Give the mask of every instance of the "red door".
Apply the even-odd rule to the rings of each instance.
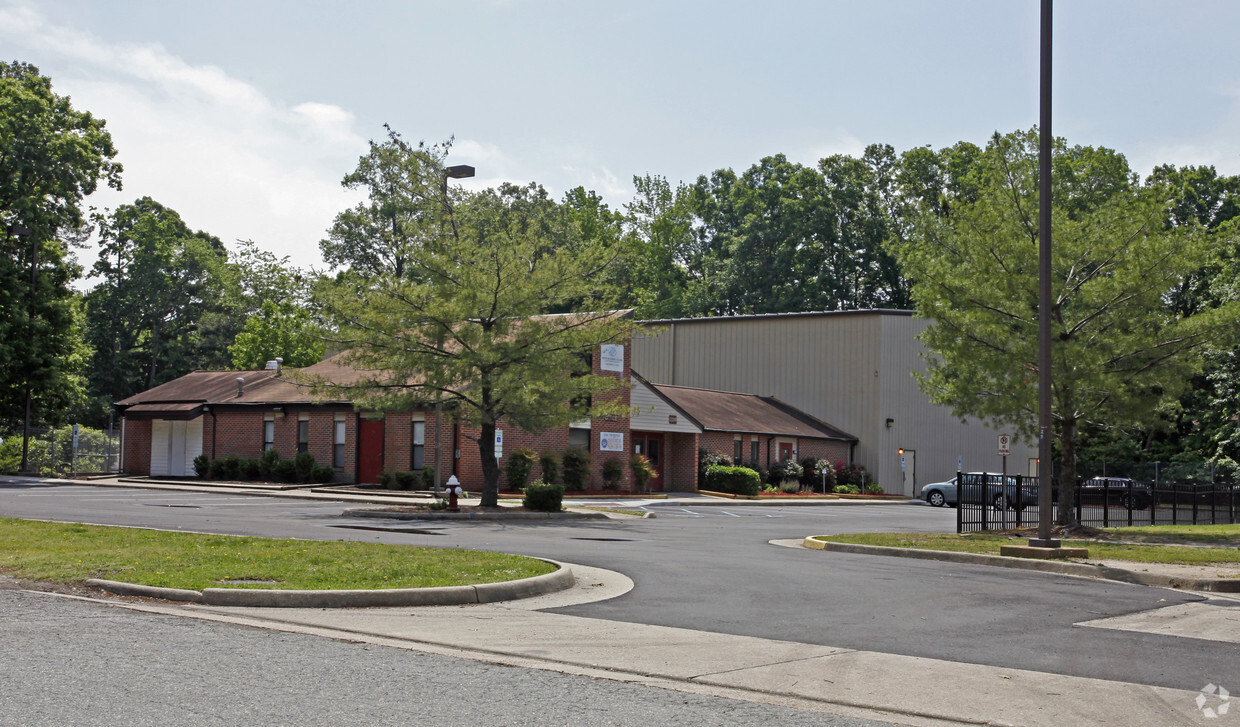
[[[359,429],[359,436],[358,483],[373,484],[378,483],[383,467],[384,420],[377,420],[361,419]]]
[[[633,454],[644,454],[652,466],[654,473],[647,485],[650,491],[663,491],[662,465],[663,459],[663,433],[633,433]]]
[[[788,442],[780,442],[778,445],[778,455],[779,461],[789,460],[793,458],[793,444]]]

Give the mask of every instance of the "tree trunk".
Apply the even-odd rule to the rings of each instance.
[[[1076,489],[1077,472],[1076,451],[1077,423],[1075,419],[1061,421],[1060,425],[1061,461],[1059,468],[1060,477],[1059,498],[1056,519],[1057,524],[1063,526],[1076,525],[1074,504]]]
[[[480,506],[485,507],[498,507],[499,467],[495,455],[495,432],[496,428],[494,423],[484,421],[481,425],[481,430],[478,443],[483,475],[483,482]]]

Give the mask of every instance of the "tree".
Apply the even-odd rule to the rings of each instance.
[[[68,284],[81,273],[69,254],[68,246],[85,225],[81,202],[102,182],[119,190],[122,167],[113,161],[116,153],[103,121],[72,107],[69,98],[54,94],[50,80],[31,64],[0,62],[0,420],[23,417],[26,391],[30,391],[35,415],[54,419],[79,395],[79,342],[75,334],[75,301]]]
[[[225,298],[223,271],[227,257],[221,241],[207,233],[191,231],[176,212],[145,196],[131,205],[121,205],[111,215],[99,218],[100,254],[91,272],[103,280],[86,295],[87,320],[95,353],[91,368],[91,390],[103,406],[201,367],[208,352],[201,348],[201,323]]]
[[[267,361],[282,358],[283,365],[296,368],[308,366],[321,360],[325,350],[325,341],[313,330],[313,323],[309,312],[291,303],[267,300],[262,303],[258,313],[247,317],[244,328],[236,337],[234,344],[228,348],[233,367],[239,369],[262,369]]]
[[[342,179],[342,186],[351,189],[365,189],[368,193],[367,201],[337,215],[327,238],[319,243],[325,261],[333,268],[348,268],[358,274],[373,275],[391,274],[399,278],[409,273],[410,260],[425,243],[438,232],[432,227],[439,221],[447,219],[444,207],[451,204],[443,162],[449,152],[452,141],[430,146],[420,142],[416,148],[404,141],[400,134],[386,126],[389,139],[381,144],[371,140],[369,154],[360,158],[357,168]]]
[[[1167,229],[1165,195],[1138,188],[1122,157],[1111,150],[1071,146],[1056,140],[1053,285],[1053,419],[1060,457],[1058,473],[1066,481],[1075,480],[1077,436],[1082,423],[1127,424],[1148,421],[1158,402],[1176,397],[1199,366],[1202,349],[1210,342],[1234,341],[1240,324],[1240,311],[1234,303],[1184,317],[1167,304],[1169,293],[1210,258],[1208,239],[1195,228]],[[922,336],[931,353],[928,373],[920,382],[933,401],[952,406],[953,412],[1011,424],[1030,438],[1036,431],[1038,242],[1037,133],[1033,131],[993,137],[978,168],[979,194],[975,202],[955,205],[948,215],[923,214],[913,239],[892,248],[913,281],[918,314],[935,322]],[[1059,522],[1072,522],[1071,499],[1060,498]]]
[[[613,269],[620,262],[620,247],[583,235],[580,223],[564,206],[553,204],[541,187],[504,185],[498,189],[449,199],[446,191],[431,208],[437,213],[423,222],[420,244],[410,248],[405,269],[343,273],[320,289],[319,302],[344,349],[343,361],[360,372],[362,380],[348,385],[312,379],[319,390],[344,390],[357,407],[405,409],[442,401],[479,430],[477,442],[484,473],[482,506],[497,506],[499,471],[494,452],[494,432],[499,421],[533,432],[564,425],[587,416],[619,412],[612,393],[625,384],[616,377],[591,373],[589,360],[602,343],[625,342],[634,328],[629,315],[612,311],[616,294]],[[411,150],[401,162],[416,179],[438,179],[442,173],[442,159]],[[541,316],[571,301],[581,312]]]

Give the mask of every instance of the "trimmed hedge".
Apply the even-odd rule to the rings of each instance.
[[[526,486],[524,491],[523,504],[526,509],[547,512],[561,512],[564,492],[563,486],[556,484],[550,484],[539,480]]]
[[[706,488],[716,491],[747,496],[757,496],[760,491],[761,483],[758,473],[749,468],[717,465],[711,465],[706,468],[705,478]]]

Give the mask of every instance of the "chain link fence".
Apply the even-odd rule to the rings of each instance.
[[[119,434],[78,426],[75,437],[74,425],[53,428],[31,427],[27,455],[27,471],[43,476],[66,476],[115,473],[119,471],[120,449]],[[23,442],[22,424],[4,423],[0,428],[0,473],[16,473],[21,469]]]

